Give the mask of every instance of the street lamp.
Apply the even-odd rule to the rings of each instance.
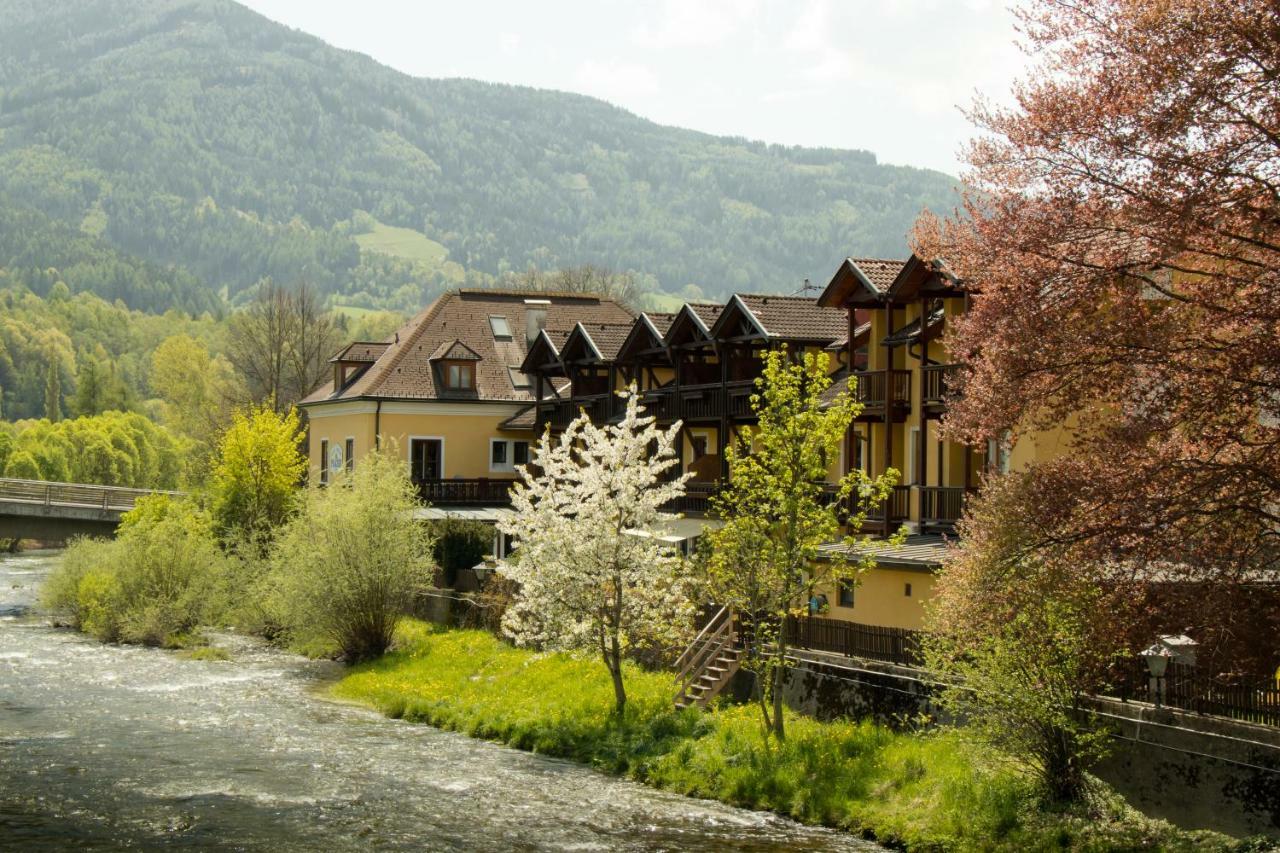
[[[1174,654],[1164,645],[1157,643],[1140,653],[1145,662],[1151,678],[1150,685],[1150,691],[1154,698],[1154,703],[1158,709],[1161,705],[1161,681],[1164,677],[1169,663]]]

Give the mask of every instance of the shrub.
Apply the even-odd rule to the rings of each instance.
[[[458,570],[472,568],[485,556],[491,553],[495,532],[493,526],[479,521],[449,518],[433,523],[430,527],[435,540],[433,551],[434,557],[444,574],[444,585],[449,586],[455,584]]]
[[[81,580],[93,567],[104,559],[104,552],[116,544],[112,541],[83,538],[77,538],[68,545],[59,564],[46,580],[41,590],[40,599],[42,606],[47,610],[54,624],[82,629],[83,616],[79,596],[79,585]]]
[[[306,491],[302,510],[280,530],[273,553],[273,564],[269,581],[271,609],[286,628],[292,643],[313,646],[318,637],[333,643],[346,660],[357,661],[379,656],[389,647],[397,623],[411,606],[416,592],[428,584],[433,569],[431,536],[412,516],[418,500],[403,463],[381,452],[367,455],[350,474],[339,475],[327,488],[312,487]]]
[[[265,544],[277,528],[285,522],[296,506],[299,486],[307,469],[307,459],[298,451],[301,429],[295,410],[282,415],[265,405],[238,412],[219,441],[210,481],[213,514],[218,531],[224,538]]]
[[[226,570],[226,560],[217,546],[207,515],[188,501],[157,495],[140,500],[137,507],[125,515],[115,541],[80,540],[74,543],[47,583],[42,597],[57,621],[79,628],[106,642],[120,641],[153,645],[175,645],[211,616],[212,596]]]

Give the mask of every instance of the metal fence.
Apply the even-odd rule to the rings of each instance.
[[[139,498],[158,493],[176,495],[180,493],[87,484],[77,484],[6,478],[0,478],[0,499],[54,506],[86,507],[110,510],[131,510]]]

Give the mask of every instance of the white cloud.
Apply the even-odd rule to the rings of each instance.
[[[665,0],[654,24],[644,23],[633,30],[632,41],[645,49],[658,50],[673,48],[708,47],[720,45],[738,35],[743,25],[755,15],[759,6],[758,0]]]
[[[613,60],[605,61],[587,60],[577,67],[574,77],[575,85],[579,91],[615,102],[628,98],[654,95],[660,90],[659,77],[646,65],[622,63]]]
[[[506,32],[499,36],[499,46],[503,53],[512,54],[519,50],[522,42],[521,36],[517,33]]]

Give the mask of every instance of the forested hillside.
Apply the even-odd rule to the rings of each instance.
[[[662,127],[588,97],[470,81],[415,79],[278,25],[228,0],[0,0],[0,226],[0,264],[10,278],[48,289],[53,268],[72,290],[92,290],[136,308],[205,310],[219,299],[241,302],[264,275],[286,283],[306,280],[336,303],[414,310],[443,287],[468,281],[483,284],[510,271],[591,263],[634,272],[650,285],[673,293],[693,284],[712,297],[736,290],[789,290],[806,276],[823,280],[844,253],[902,255],[907,226],[921,207],[947,208],[954,179],[932,171],[881,165],[866,152],[784,148]]]

